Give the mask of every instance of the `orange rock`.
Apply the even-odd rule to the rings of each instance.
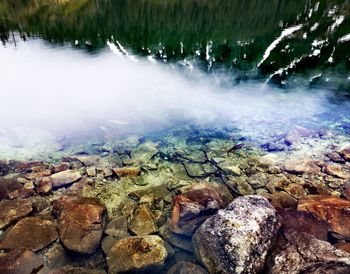
[[[350,244],[349,242],[345,242],[343,243],[338,243],[334,245],[336,248],[340,249],[349,253],[350,253]]]
[[[350,237],[350,201],[343,199],[337,197],[313,195],[314,196],[308,196],[303,199],[300,199],[298,205],[298,211],[307,211],[312,212],[320,218],[328,222],[331,227],[331,231],[338,233],[347,237]]]

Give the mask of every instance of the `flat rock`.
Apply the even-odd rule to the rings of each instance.
[[[312,212],[321,219],[327,221],[330,225],[332,231],[340,234],[346,237],[350,237],[350,213],[349,215],[350,207],[350,201],[344,199],[333,197],[328,197],[316,195],[311,195],[313,196],[308,196],[303,199],[299,200],[298,207],[298,211],[307,211]]]
[[[210,273],[219,273],[223,274],[234,273],[258,273],[263,269],[267,253],[272,247],[281,224],[280,219],[276,211],[265,197],[256,195],[237,197],[226,209],[219,210],[216,214],[205,221],[196,232],[193,237],[193,243],[197,257],[200,260]]]
[[[43,260],[28,249],[21,248],[19,249],[15,249],[3,256],[0,256],[0,274],[26,274],[33,273],[40,274],[49,273],[45,266]]]
[[[349,177],[350,177],[350,174],[349,174],[342,170],[342,166],[338,164],[330,164],[326,166],[325,171],[327,174],[340,178],[345,179]]]
[[[315,162],[311,160],[307,160],[303,159],[304,160],[299,160],[287,162],[284,166],[284,170],[290,173],[297,174],[316,174],[320,172],[320,168]]]
[[[52,183],[53,187],[60,187],[65,185],[70,184],[82,178],[82,176],[79,171],[71,170],[66,170],[54,174],[50,176]]]
[[[350,273],[350,254],[335,248],[328,242],[319,240],[310,234],[295,232],[291,232],[281,236],[280,236],[274,248],[267,261],[267,268],[264,273],[279,274],[293,274],[310,273],[317,274],[324,273],[341,274]]]
[[[150,273],[157,273],[161,267],[163,267],[165,261],[168,255],[168,252],[164,241],[159,236],[151,235],[146,236],[136,237],[129,237],[116,242],[108,253],[107,260],[110,274],[125,272],[129,272],[134,273],[140,271],[150,271]]]
[[[114,168],[113,171],[119,178],[126,177],[136,177],[140,175],[141,171],[142,170],[138,167],[125,167],[121,168]]]
[[[341,149],[339,153],[344,159],[344,160],[349,161],[350,161],[350,145],[347,145],[342,148]]]
[[[158,153],[157,145],[156,144],[151,142],[147,142],[139,146],[134,150],[131,153],[131,162],[133,163],[140,164],[144,164],[149,162],[152,158],[152,157]]]
[[[84,166],[98,166],[101,160],[101,157],[97,155],[85,155],[83,156],[77,156],[76,159],[80,161]]]
[[[32,212],[33,208],[32,203],[30,200],[14,200],[10,201],[4,201],[0,202],[0,230],[1,230],[7,227],[7,226],[20,219],[27,216],[28,214]]]
[[[147,205],[145,204],[140,204],[136,209],[130,221],[128,226],[130,231],[137,236],[143,236],[147,235],[152,234],[158,231],[158,228],[154,219],[154,217],[151,211]]]
[[[167,273],[168,274],[208,274],[208,273],[205,269],[200,266],[190,262],[179,262],[170,269]]]
[[[27,217],[19,221],[12,227],[7,230],[0,244],[0,249],[5,249],[26,248],[33,251],[37,251],[47,246],[58,238],[58,234],[56,228],[56,224],[52,219],[43,217],[35,216],[37,217]]]
[[[59,213],[59,232],[60,238],[66,248],[72,251],[89,254],[93,254],[100,243],[105,225],[106,207],[100,203],[97,199],[89,198],[64,196],[64,197],[54,203],[54,210]]]
[[[310,234],[314,236],[320,240],[327,241],[328,232],[330,228],[329,224],[325,221],[319,218],[311,212],[299,211],[292,209],[279,209],[278,212],[282,219],[282,226],[283,230],[287,232],[291,230],[296,231],[300,233],[302,232]]]
[[[192,235],[197,228],[209,217],[222,208],[226,207],[233,199],[226,187],[213,183],[202,183],[184,193],[174,197],[172,215],[170,223],[170,229],[176,233],[186,235]]]

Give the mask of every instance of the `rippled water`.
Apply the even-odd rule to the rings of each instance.
[[[282,131],[286,131],[296,125],[314,128],[330,128],[345,137],[349,135],[350,39],[349,1],[205,1],[190,0],[162,1],[12,1],[0,0],[0,33],[3,44],[0,48],[0,74],[1,88],[0,115],[5,118],[0,121],[0,151],[9,158],[21,155],[34,155],[40,144],[51,144],[47,150],[59,150],[63,139],[115,138],[133,134],[148,135],[186,125],[218,131],[225,130],[238,130],[242,135],[262,143]]]

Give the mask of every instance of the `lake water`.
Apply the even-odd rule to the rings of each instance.
[[[233,128],[241,131],[242,135],[264,140],[270,138],[275,132],[288,130],[297,124],[312,127],[336,127],[333,122],[348,125],[349,113],[348,99],[350,78],[349,23],[350,1],[274,1],[267,3],[258,1],[190,1],[84,1],[64,2],[56,1],[0,1],[0,31],[3,44],[0,48],[0,66],[1,88],[0,115],[7,118],[0,122],[1,148],[6,158],[35,153],[28,147],[38,149],[37,143],[53,144],[57,149],[57,140],[70,138],[84,140],[89,139],[153,133],[181,125],[204,126],[208,128]],[[345,125],[338,134],[348,134]]]

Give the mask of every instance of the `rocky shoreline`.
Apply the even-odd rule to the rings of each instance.
[[[300,147],[320,138],[328,139],[327,144],[332,142],[327,131],[311,131],[299,126],[280,137],[257,148],[244,140],[236,142],[226,136],[200,136],[195,138],[179,139],[169,136],[158,142],[130,137],[110,148],[104,143],[100,148],[101,153],[78,153],[64,157],[59,162],[41,161],[28,162],[0,161],[0,250],[0,273],[85,273],[89,274],[110,273],[332,273],[350,273],[350,156],[350,145],[327,145],[325,150],[312,157],[297,152],[294,156],[280,157],[281,153],[294,147]]]

